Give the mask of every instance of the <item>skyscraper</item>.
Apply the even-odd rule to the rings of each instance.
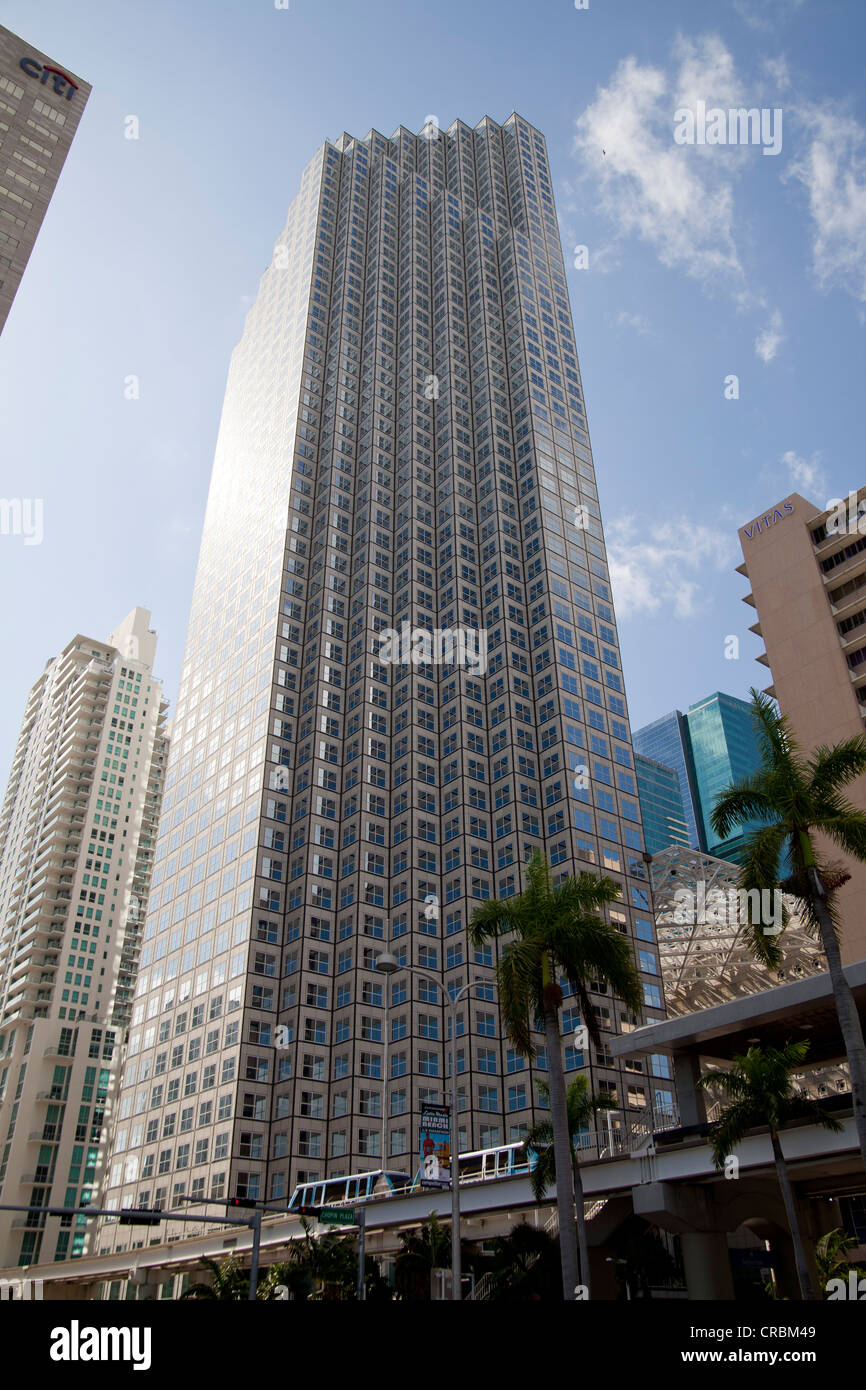
[[[156,642],[147,611],[137,607],[104,642],[76,635],[47,666],[29,695],[0,818],[0,1202],[10,1204],[86,1206],[97,1189],[120,1049],[128,1023],[154,851],[166,750],[161,683],[152,676]],[[61,1224],[58,1219],[0,1213],[0,1267],[68,1257],[82,1252],[87,1228]]]
[[[863,735],[866,715],[866,602],[866,487],[861,487],[823,510],[794,492],[738,532],[745,560],[737,571],[747,577],[751,589],[743,600],[758,612],[752,630],[762,639],[765,650],[755,658],[773,673],[767,692],[775,697],[805,755],[810,755],[819,747]],[[866,866],[848,859],[849,881],[839,891],[843,960],[857,961],[866,957],[866,924],[862,908],[866,886]],[[866,809],[866,779],[859,778],[842,793],[857,808]],[[821,851],[832,862],[843,858],[837,846],[819,841]]]
[[[32,48],[26,41],[0,26],[0,221],[0,329],[1,333],[92,87],[87,82],[57,65],[50,57]]]
[[[106,1201],[166,1206],[185,1196],[285,1198],[300,1180],[380,1169],[416,1172],[420,1106],[447,1098],[444,990],[479,982],[459,1013],[458,1084],[462,1149],[517,1141],[530,1125],[544,1056],[532,1068],[502,1036],[494,987],[494,946],[471,952],[465,930],[476,902],[521,891],[524,859],[542,848],[557,878],[580,869],[605,870],[623,886],[610,919],[635,942],[649,1019],[664,1014],[623,685],[586,418],[544,138],[516,113],[506,121],[351,137],[324,144],[307,167],[231,362],[191,610],[153,882]],[[625,1085],[605,1047],[590,1057],[573,1046],[578,1009],[563,1010],[567,1067],[591,1067],[595,1086],[640,1109],[649,1099],[634,1066]],[[635,1026],[620,1003],[602,992],[593,997],[606,1035]],[[385,980],[374,963],[387,948],[408,968]],[[129,1237],[111,1224],[100,1233],[100,1248]]]
[[[636,754],[676,771],[684,809],[688,841],[692,848],[702,848],[701,837],[698,824],[700,813],[697,807],[697,791],[691,759],[687,724],[682,713],[676,709],[635,731],[633,736],[634,748]]]
[[[689,846],[689,836],[679,778],[675,769],[635,753],[635,770],[646,849],[648,853],[654,854],[672,845]]]
[[[752,820],[740,826],[734,834],[723,841],[712,827],[711,818],[718,795],[731,783],[752,775],[760,765],[760,754],[751,703],[723,693],[718,692],[689,707],[686,719],[689,736],[694,782],[696,786],[700,819],[701,848],[711,856],[739,861],[742,855],[745,838],[764,822]]]
[[[728,784],[755,773],[760,761],[751,703],[717,691],[691,706],[685,715],[676,709],[634,733],[634,746],[637,753],[675,770],[679,779],[691,847],[716,857],[740,862],[745,837],[762,822],[751,821],[723,842],[712,828],[711,817],[718,795]],[[679,837],[671,837],[666,844],[680,843]]]

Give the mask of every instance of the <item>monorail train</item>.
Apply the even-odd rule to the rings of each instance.
[[[376,1171],[313,1181],[297,1186],[292,1195],[288,1210],[294,1210],[306,1206],[319,1206],[355,1203],[417,1190],[423,1182],[420,1169],[413,1175],[391,1171]],[[537,1156],[518,1142],[507,1145],[463,1153],[459,1158],[459,1182],[463,1184],[528,1173],[536,1166]]]

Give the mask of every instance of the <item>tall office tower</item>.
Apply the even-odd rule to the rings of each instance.
[[[634,733],[635,752],[652,757],[678,772],[689,832],[694,825],[692,848],[700,848],[705,854],[737,862],[742,858],[745,837],[763,822],[751,821],[723,841],[712,828],[711,817],[718,795],[732,782],[751,775],[758,767],[760,758],[751,704],[736,697],[717,692],[691,706],[685,715],[676,710]]]
[[[1,333],[90,93],[90,84],[56,65],[50,57],[32,48],[26,41],[0,26],[0,233],[0,329]]]
[[[664,1013],[615,624],[545,143],[516,113],[506,121],[351,137],[324,144],[307,168],[231,362],[182,671],[151,899],[106,1200],[114,1204],[170,1205],[183,1196],[286,1198],[300,1180],[369,1170],[417,1171],[420,1107],[447,1092],[444,990],[480,981],[459,1012],[460,1147],[466,1150],[518,1140],[531,1120],[541,1064],[531,1068],[502,1035],[494,986],[495,947],[470,951],[465,929],[477,902],[521,891],[526,856],[545,849],[557,878],[580,869],[608,871],[623,887],[611,918],[638,946],[648,1017]],[[594,1084],[641,1109],[649,1103],[645,1076],[619,1074],[605,1048],[589,1058],[573,1048],[576,1008],[563,1012],[567,1066],[590,1066]],[[635,1024],[616,999],[596,995],[600,1024],[609,1035]],[[374,963],[387,949],[407,968],[386,979]],[[99,1244],[128,1240],[127,1230],[109,1224]]]
[[[161,684],[152,674],[156,643],[147,611],[136,607],[105,642],[77,635],[51,660],[30,692],[0,818],[0,1203],[85,1206],[98,1188],[107,1124],[121,1046],[128,1024],[155,845],[166,752]],[[0,1267],[81,1255],[87,1235],[86,1223],[0,1212]]]
[[[709,855],[738,862],[742,859],[745,838],[764,823],[755,818],[741,825],[735,834],[723,840],[713,829],[711,816],[718,797],[731,783],[752,775],[760,764],[760,753],[751,702],[717,692],[690,707],[686,715],[694,780],[697,789],[702,849]]]
[[[635,753],[634,760],[639,803],[647,853],[654,855],[672,845],[688,847],[690,843],[683,800],[678,775],[675,769]]]
[[[687,724],[682,713],[676,709],[632,733],[635,754],[676,771],[684,809],[688,841],[692,848],[701,848],[701,840],[698,825],[700,814],[697,808],[697,793],[691,759]]]
[[[821,509],[794,492],[738,531],[745,562],[737,570],[749,580],[751,591],[743,600],[757,611],[757,621],[751,629],[763,640],[765,650],[756,659],[772,671],[772,682],[766,692],[774,696],[806,755],[821,747],[864,734],[866,705],[866,486]],[[866,920],[862,909],[866,890],[866,866],[846,860],[851,879],[839,892],[843,960],[849,962],[866,958]],[[844,791],[848,801],[866,811],[866,778],[860,778]],[[845,858],[837,847],[827,842],[820,848],[835,863]]]

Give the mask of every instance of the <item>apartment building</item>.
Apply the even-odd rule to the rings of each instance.
[[[737,570],[749,580],[750,591],[743,600],[756,610],[757,620],[749,629],[762,639],[765,649],[756,659],[771,671],[772,679],[766,691],[775,697],[805,753],[863,733],[866,711],[866,486],[822,509],[794,492],[738,531],[745,560]],[[851,880],[839,891],[843,961],[852,962],[866,958],[866,923],[862,909],[866,885],[866,866],[848,861]],[[866,811],[866,783],[862,778],[845,791],[852,804]],[[823,846],[828,858],[838,861],[843,857],[833,845]]]
[[[152,675],[156,643],[148,611],[136,607],[105,641],[77,635],[47,665],[28,697],[0,819],[0,1203],[16,1205],[87,1205],[97,1192],[122,1044],[128,1027],[155,846],[167,746],[161,682]],[[84,1220],[0,1212],[0,1265],[5,1267],[76,1256],[85,1250],[88,1231]]]

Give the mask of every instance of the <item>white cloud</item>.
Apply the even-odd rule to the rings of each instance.
[[[621,311],[618,315],[616,321],[617,326],[631,329],[640,336],[649,336],[652,332],[650,324],[646,317],[640,314],[633,314],[627,311]]]
[[[810,497],[810,500],[826,495],[827,484],[820,453],[814,453],[808,460],[800,456],[792,449],[782,454],[781,461],[788,471],[788,476],[795,489]]]
[[[618,268],[620,264],[619,254],[612,244],[589,248],[589,267],[595,274],[607,274]]]
[[[673,55],[680,65],[677,74],[674,105],[694,108],[698,100],[704,100],[708,106],[735,107],[741,104],[743,92],[735,71],[733,58],[718,35],[707,35],[697,41],[679,36],[674,44]]]
[[[766,31],[770,31],[777,25],[784,22],[803,6],[806,0],[734,0],[734,8],[752,29]]]
[[[866,130],[853,118],[840,111],[825,106],[806,108],[799,114],[809,136],[807,150],[791,164],[788,176],[796,178],[807,190],[813,226],[813,269],[821,289],[841,288],[861,303],[866,303]]]
[[[765,364],[771,362],[777,355],[780,346],[785,340],[782,315],[779,311],[774,311],[771,316],[769,325],[758,334],[755,340],[755,352]]]
[[[676,106],[691,104],[699,97],[710,105],[734,102],[739,90],[731,56],[719,38],[712,36],[697,41],[681,39],[674,46],[675,74],[671,77],[658,67],[640,65],[634,57],[625,58],[576,123],[575,153],[580,157],[584,173],[597,179],[601,208],[622,235],[636,234],[652,245],[662,264],[683,270],[709,290],[723,286],[744,299],[744,278],[734,238],[734,207],[732,178],[743,164],[741,147],[728,147],[720,157],[718,147],[676,145],[672,136]]]
[[[763,66],[778,91],[785,91],[791,84],[791,80],[787,62],[784,56],[780,55],[777,59],[765,59]]]
[[[683,516],[667,522],[641,523],[634,516],[619,518],[607,527],[608,560],[618,619],[670,610],[677,619],[689,619],[707,608],[709,597],[703,587],[708,571],[723,572],[736,561],[735,535],[729,529],[717,530]]]

